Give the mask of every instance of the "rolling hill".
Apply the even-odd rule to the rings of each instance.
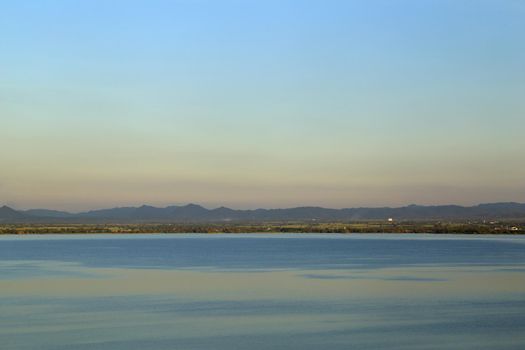
[[[393,208],[389,207],[332,209],[319,207],[301,207],[282,209],[270,209],[236,210],[224,207],[208,209],[196,204],[190,204],[182,206],[155,207],[146,205],[138,207],[123,207],[95,210],[77,213],[73,213],[43,209],[34,209],[23,211],[18,211],[6,206],[0,207],[0,223],[47,223],[51,222],[76,223],[103,223],[175,222],[187,223],[208,222],[259,222],[282,221],[349,221],[372,220],[386,220],[390,218],[397,220],[487,220],[510,219],[525,219],[525,204],[509,202],[510,203],[490,203],[467,207],[454,205],[426,206],[415,205]]]

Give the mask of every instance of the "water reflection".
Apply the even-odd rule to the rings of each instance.
[[[476,256],[466,251],[468,258],[455,256],[462,251],[456,247],[448,249],[439,241],[425,241],[427,251],[444,252],[440,259],[430,259],[422,254],[406,257],[422,245],[403,239],[405,250],[390,236],[388,242],[360,243],[357,248],[368,247],[368,257],[363,261],[364,251],[355,252],[356,246],[331,238],[319,245],[319,239],[295,242],[289,237],[286,244],[274,238],[255,249],[257,240],[237,240],[229,246],[216,238],[202,238],[205,249],[199,251],[196,238],[190,243],[181,240],[152,239],[142,252],[143,239],[119,240],[45,240],[49,251],[34,255],[38,243],[9,245],[18,258],[0,260],[0,337],[3,349],[191,349],[317,349],[321,347],[332,349],[517,349],[525,347],[525,285],[522,243],[459,241],[460,246],[484,253]],[[196,264],[191,266],[191,255],[158,261],[158,254],[179,253],[179,245],[191,248]],[[392,267],[382,263],[362,263],[383,255],[386,250]],[[131,248],[137,252],[139,264],[132,266]],[[109,248],[97,253],[102,242],[109,242]],[[266,261],[273,251],[278,263]],[[311,260],[308,255],[317,248],[321,250]],[[98,253],[106,264],[92,260]],[[289,262],[282,246],[291,250]],[[212,260],[203,256],[211,251],[215,252]],[[207,264],[223,259],[225,263]],[[446,244],[459,244],[454,239]]]

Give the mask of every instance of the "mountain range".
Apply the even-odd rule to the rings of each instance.
[[[492,203],[469,206],[448,205],[430,206],[412,205],[394,208],[389,207],[332,209],[319,207],[301,207],[281,209],[270,209],[236,210],[224,207],[208,209],[196,204],[190,204],[182,206],[155,207],[146,205],[138,207],[121,207],[95,210],[77,213],[44,209],[16,210],[7,206],[0,207],[0,223],[157,223],[169,223],[236,222],[275,222],[298,221],[348,221],[371,220],[386,220],[390,218],[395,220],[476,220],[525,219],[525,203],[506,202],[508,203]]]

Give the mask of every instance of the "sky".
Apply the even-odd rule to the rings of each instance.
[[[400,206],[408,204],[470,204],[505,201],[525,202],[525,2],[520,0],[372,0],[368,1],[216,0],[93,0],[3,1],[0,5],[0,203],[17,208],[50,208],[77,211],[95,208],[147,204],[161,206],[194,202],[210,207],[225,205],[233,208],[282,207],[313,205],[337,208],[363,206]]]

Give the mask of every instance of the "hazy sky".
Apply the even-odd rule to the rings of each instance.
[[[42,207],[74,210],[146,203],[160,205],[194,202],[209,206],[224,205],[239,208],[314,205],[337,207],[513,201],[525,202],[525,1],[481,0],[289,1],[285,0],[85,1],[11,1],[0,4],[0,202],[19,208]]]

